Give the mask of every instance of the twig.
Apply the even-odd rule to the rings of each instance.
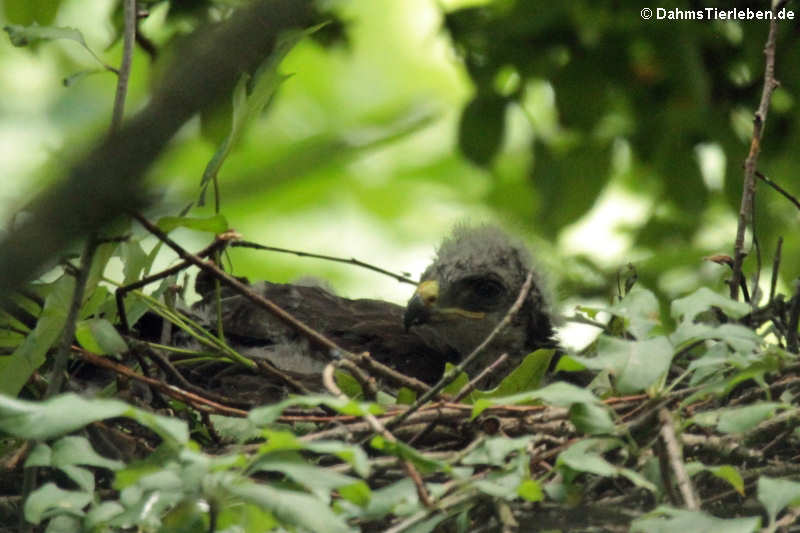
[[[453,400],[454,403],[460,402],[464,398],[474,390],[478,383],[498,369],[509,357],[508,353],[503,353],[500,357],[487,367],[481,371],[478,375],[466,384],[459,392]]]
[[[767,306],[771,305],[774,299],[779,273],[781,258],[783,239],[782,235],[778,238],[775,255],[773,261],[770,290]]]
[[[401,386],[404,386],[419,393],[424,393],[430,390],[430,386],[416,378],[408,376],[394,369],[383,364],[376,360],[367,352],[358,354],[354,354],[354,362],[380,374],[381,375],[390,379]]]
[[[91,265],[97,245],[96,239],[90,235],[85,244],[81,259],[81,263],[76,276],[72,300],[68,312],[61,338],[54,360],[51,379],[43,399],[46,399],[60,392],[63,384],[64,374],[69,359],[70,351],[75,334],[76,324],[82,304]]]
[[[661,423],[660,433],[662,437],[671,468],[675,475],[677,483],[686,506],[689,510],[699,510],[700,507],[695,492],[685,468],[682,458],[682,454],[676,438],[674,424],[671,416],[669,412],[666,408],[659,409],[659,419]],[[664,483],[670,482],[665,479]]]
[[[766,176],[762,173],[756,170],[755,172],[755,176],[762,180],[765,183],[781,194],[799,209],[800,209],[800,201],[780,186],[775,182]]]
[[[408,277],[401,274],[397,274],[354,258],[346,258],[306,252],[276,247],[263,245],[247,241],[238,241],[230,245],[233,247],[243,247],[261,250],[277,252],[296,255],[300,257],[307,257],[321,259],[329,261],[350,264],[357,266],[386,275],[395,279],[399,282],[417,285],[417,283]]]
[[[124,106],[130,74],[136,31],[136,0],[123,0],[123,15],[124,19],[123,38],[123,48],[122,59],[119,71],[112,116],[112,120],[109,134],[115,134],[119,129],[123,120],[124,110]]]
[[[744,256],[744,238],[747,225],[751,218],[755,191],[755,176],[761,145],[761,140],[772,94],[779,83],[775,78],[775,57],[777,26],[777,12],[785,6],[786,0],[782,0],[774,4],[772,12],[773,16],[764,50],[765,58],[764,84],[758,109],[755,114],[753,124],[753,133],[749,152],[745,164],[742,199],[738,218],[737,231],[734,248],[734,259],[733,274],[730,286],[730,295],[733,300],[738,299],[739,286],[743,278],[742,271],[742,264]]]
[[[200,412],[212,412],[230,416],[247,417],[248,411],[223,405],[208,399],[163,382],[137,373],[127,367],[73,345],[73,350],[80,354],[82,359],[96,366],[102,367],[129,378],[146,384],[171,397],[190,404]]]
[[[391,429],[404,420],[451,383],[479,356],[494,339],[511,321],[522,306],[531,288],[533,277],[533,270],[530,270],[516,300],[503,318],[481,344],[474,349],[462,362],[447,373],[429,390],[424,394],[406,411],[398,415],[387,424],[387,428]]]
[[[433,503],[422,478],[419,472],[410,460],[403,460],[403,465],[404,469],[415,485],[420,501],[428,508],[433,507]],[[335,363],[329,363],[325,368],[323,372],[323,383],[328,391],[335,396],[339,398],[347,399],[347,397],[339,388],[336,384],[334,379]],[[368,423],[376,433],[380,434],[386,441],[396,443],[397,439],[375,416],[370,413],[366,413],[364,417]]]

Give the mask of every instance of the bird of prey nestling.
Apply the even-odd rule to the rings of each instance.
[[[373,358],[406,374],[430,383],[439,379],[447,362],[457,363],[483,341],[505,315],[518,296],[531,265],[531,258],[524,246],[513,241],[500,230],[490,226],[472,228],[459,226],[439,247],[435,260],[425,271],[413,296],[405,307],[379,300],[341,298],[324,287],[294,284],[256,283],[251,288],[350,352],[369,352]],[[222,300],[222,321],[225,337],[239,352],[253,358],[266,359],[279,369],[308,383],[320,380],[321,371],[335,355],[313,345],[300,333],[240,295],[225,291]],[[554,346],[550,304],[544,293],[541,278],[537,275],[526,300],[515,318],[492,343],[470,371],[474,372],[490,363],[502,353],[508,353],[510,366],[535,348]],[[196,307],[209,327],[216,323],[214,297],[209,284],[197,282],[203,301]]]

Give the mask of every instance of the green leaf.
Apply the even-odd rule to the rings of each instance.
[[[382,517],[389,513],[401,514],[402,510],[406,512],[419,509],[419,500],[417,491],[412,480],[406,477],[396,482],[384,487],[372,491],[372,496],[365,511],[365,516],[377,518]]]
[[[736,324],[725,324],[720,326],[698,323],[682,322],[670,337],[670,341],[676,346],[684,346],[690,342],[705,340],[717,339],[725,342],[735,350],[744,353],[753,352],[762,343],[762,339],[752,330],[744,326]]]
[[[42,520],[55,515],[68,513],[78,516],[83,514],[82,508],[92,502],[93,496],[92,492],[69,491],[58,488],[54,483],[50,482],[32,492],[25,501],[24,510],[26,520],[34,524],[39,524]]]
[[[75,517],[66,515],[59,515],[52,518],[48,523],[45,533],[74,533],[77,531],[81,531],[81,520]]]
[[[607,477],[623,476],[637,486],[648,490],[656,493],[656,487],[639,473],[629,469],[615,466],[602,457],[602,454],[621,446],[622,442],[616,439],[607,438],[603,439],[592,438],[579,441],[560,454],[556,464],[580,472],[584,472]]]
[[[311,492],[321,500],[330,503],[330,492],[341,487],[352,485],[359,480],[321,467],[310,464],[294,453],[289,454],[285,453],[272,454],[258,459],[251,467],[251,471],[266,471],[279,472],[285,475],[297,484],[302,486]]]
[[[571,405],[569,409],[570,419],[579,431],[589,435],[593,435],[614,434],[617,430],[608,408],[603,404],[587,403],[578,403]]]
[[[227,231],[229,227],[226,218],[220,214],[207,217],[180,217],[168,216],[160,218],[157,222],[157,226],[166,233],[168,233],[177,228],[182,227],[198,231],[219,234]]]
[[[285,408],[292,406],[301,406],[312,407],[320,405],[325,405],[343,414],[361,416],[368,413],[377,415],[383,413],[383,409],[378,405],[374,403],[357,402],[352,400],[319,395],[308,395],[288,398],[276,404],[261,407],[251,410],[248,417],[253,423],[259,426],[266,426],[276,421]]]
[[[720,432],[727,433],[743,433],[753,428],[763,421],[772,417],[777,409],[785,407],[783,404],[771,402],[760,402],[755,404],[743,407],[737,408],[722,409],[717,427]]]
[[[506,457],[513,452],[524,452],[531,441],[531,437],[525,437],[516,438],[496,437],[487,439],[463,458],[461,463],[465,465],[487,465],[500,466],[505,464]]]
[[[487,408],[494,405],[509,405],[539,401],[552,405],[567,407],[576,403],[600,403],[599,399],[588,390],[565,382],[555,382],[541,389],[524,392],[509,396],[479,399],[473,407],[472,418],[476,417]]]
[[[62,85],[65,87],[70,87],[74,85],[85,78],[92,75],[99,74],[103,74],[109,72],[104,69],[97,69],[92,69],[82,70],[69,75],[62,79]]]
[[[337,515],[325,504],[315,497],[299,492],[279,489],[274,487],[248,481],[232,484],[227,489],[234,495],[267,509],[287,526],[298,527],[304,530],[322,533],[349,533],[353,531],[346,523],[343,518]]]
[[[500,149],[504,137],[507,100],[493,93],[480,93],[467,104],[462,113],[459,126],[458,145],[463,155],[469,160],[479,166],[487,166],[492,160]]]
[[[757,495],[758,499],[766,509],[770,519],[770,523],[774,523],[779,512],[788,506],[795,506],[800,505],[800,482],[792,481],[784,479],[776,479],[765,476],[761,476],[758,481],[757,488]]]
[[[203,206],[205,202],[204,198],[206,189],[209,183],[216,178],[222,165],[253,119],[259,116],[270,103],[280,84],[290,77],[278,73],[278,67],[286,55],[300,40],[316,31],[325,24],[321,24],[305,30],[287,32],[280,39],[271,55],[260,65],[252,79],[248,74],[243,74],[234,89],[233,96],[233,110],[230,131],[205,168],[201,181],[201,193],[197,204]]]
[[[404,405],[412,405],[416,401],[417,395],[416,391],[413,390],[406,387],[402,387],[397,391],[397,396],[396,403]]]
[[[44,402],[36,402],[14,399],[0,394],[0,431],[22,438],[30,439],[45,440],[74,431],[96,421],[119,416],[125,416],[133,419],[158,433],[162,438],[174,440],[185,444],[188,440],[188,430],[185,421],[153,414],[130,406],[118,400],[100,399],[87,400],[73,393],[69,393],[54,397]]]
[[[118,354],[127,351],[128,347],[125,341],[117,331],[115,327],[106,319],[89,319],[77,323],[76,328],[76,338],[83,348],[96,354],[103,355]]]
[[[658,301],[652,292],[637,286],[632,289],[622,300],[608,309],[608,312],[625,319],[628,324],[628,329],[633,335],[637,339],[641,340],[645,339],[652,329],[656,326],[660,324],[660,314]]]
[[[68,310],[74,290],[74,279],[70,276],[63,276],[52,285],[50,292],[46,298],[44,307],[33,331],[29,333],[21,345],[9,356],[0,358],[0,373],[3,377],[0,381],[0,394],[6,394],[10,396],[16,396],[31,376],[45,361],[45,356],[47,352],[55,343],[59,339],[65,323]]]
[[[517,488],[517,494],[524,499],[531,502],[541,501],[543,498],[543,492],[541,486],[537,481],[530,479],[525,479]]]
[[[409,460],[419,469],[421,473],[425,474],[437,471],[450,471],[450,466],[443,462],[429,458],[424,455],[414,448],[400,441],[393,442],[385,439],[382,435],[376,435],[370,440],[370,445],[374,448],[404,460]]]
[[[368,485],[363,481],[359,480],[349,485],[341,486],[338,489],[339,494],[344,498],[353,503],[361,507],[368,505],[371,497],[371,491]]]
[[[65,39],[72,40],[82,45],[84,48],[88,48],[81,32],[74,28],[62,27],[40,26],[35,24],[27,26],[12,24],[2,28],[7,32],[12,45],[18,47],[23,47],[35,42],[43,40],[52,40]]]
[[[475,391],[469,396],[473,399],[509,396],[540,387],[549,367],[551,359],[555,353],[555,349],[539,349],[527,355],[519,365],[503,379],[497,387],[489,391]]]
[[[707,466],[706,469],[714,475],[714,476],[726,481],[741,495],[745,496],[745,488],[743,479],[737,468],[731,465],[717,465],[713,466]]]
[[[733,318],[738,319],[750,312],[751,309],[749,304],[736,301],[716,293],[706,287],[702,287],[689,296],[679,299],[673,301],[671,305],[671,315],[678,320],[685,322],[691,322],[699,314],[709,309],[713,306],[720,308],[725,314]]]
[[[336,383],[345,395],[351,398],[359,398],[363,397],[363,391],[361,386],[355,378],[347,372],[337,369],[334,376]]]
[[[518,495],[518,488],[522,481],[522,474],[514,469],[513,471],[497,472],[491,472],[483,479],[474,481],[472,485],[482,492],[494,498],[509,500],[515,499]]]
[[[4,0],[3,4],[4,8],[4,12],[7,20],[15,24],[29,25],[35,22],[42,25],[47,25],[53,22],[61,4],[62,0]]]
[[[91,529],[98,528],[102,524],[106,524],[124,511],[124,507],[119,502],[110,500],[109,501],[105,501],[93,506],[86,514],[86,526]],[[76,529],[72,531],[77,531],[80,529]]]
[[[25,467],[38,466],[43,466],[59,468],[70,465],[86,465],[104,468],[114,471],[124,467],[124,463],[103,457],[96,453],[89,442],[85,437],[73,436],[66,436],[53,443],[52,447],[40,442],[26,460]]]
[[[368,477],[370,472],[370,467],[367,454],[361,446],[338,441],[321,441],[307,442],[303,441],[304,445],[304,449],[316,453],[334,455],[349,464],[357,474],[363,477]]]
[[[571,356],[574,360],[591,369],[598,370],[608,369],[616,378],[616,388],[623,394],[629,394],[641,391],[653,385],[668,371],[673,355],[673,347],[665,337],[656,337],[651,339],[636,341],[630,341],[602,335],[598,340],[597,348],[598,352],[596,357]]]
[[[443,392],[454,396],[458,394],[469,381],[469,376],[465,372],[461,372],[448,386],[444,388]],[[454,371],[455,367],[451,362],[447,362],[445,366],[445,375]]]
[[[690,511],[660,507],[642,518],[635,519],[631,525],[631,533],[685,533],[691,531],[707,533],[754,533],[758,531],[760,526],[760,518],[756,517],[750,518],[724,519],[715,517],[707,513],[698,511]]]

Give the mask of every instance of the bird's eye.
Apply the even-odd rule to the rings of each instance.
[[[456,298],[460,307],[472,311],[489,311],[495,309],[504,302],[504,298],[506,291],[505,285],[494,279],[482,276],[464,279],[459,283]]]
[[[487,300],[493,300],[502,294],[504,290],[501,284],[493,280],[483,279],[479,280],[474,280],[472,284],[472,289],[474,293],[482,299]]]

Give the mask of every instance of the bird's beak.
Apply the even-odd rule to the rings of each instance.
[[[414,294],[408,303],[404,315],[404,325],[407,332],[412,326],[423,324],[429,322],[439,296],[439,283],[430,279],[419,284]]]

